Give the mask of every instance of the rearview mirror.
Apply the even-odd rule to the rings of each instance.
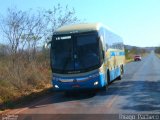
[[[105,58],[105,54],[104,50],[102,50],[102,55],[104,61]]]
[[[45,49],[50,48],[51,42],[51,41],[47,42],[46,42],[44,46],[44,48],[47,48]]]

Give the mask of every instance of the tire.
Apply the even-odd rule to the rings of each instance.
[[[65,91],[64,94],[65,96],[70,97],[74,94],[70,91]]]
[[[122,75],[121,75],[117,77],[117,80],[121,80],[122,79]]]
[[[120,68],[120,76],[117,77],[118,80],[121,80],[124,73],[123,64]]]
[[[103,86],[100,90],[102,91],[106,91],[106,86],[107,85]]]
[[[124,73],[124,68],[122,64],[121,68],[122,72],[122,76]]]
[[[107,85],[111,84],[110,83],[110,73],[108,69],[107,71]]]

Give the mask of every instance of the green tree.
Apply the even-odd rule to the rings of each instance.
[[[160,54],[160,47],[156,47],[155,50],[155,52]]]

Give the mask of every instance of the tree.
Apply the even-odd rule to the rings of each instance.
[[[12,61],[14,64],[16,57],[15,55],[17,54],[17,53],[19,49],[20,45],[23,41],[21,41],[22,36],[24,33],[26,24],[25,20],[27,19],[26,16],[26,12],[18,11],[14,9],[15,10],[11,9],[8,9],[7,11],[7,15],[6,17],[2,17],[1,23],[0,26],[2,30],[4,37],[4,38],[10,47],[10,52],[12,56]]]
[[[156,47],[155,50],[155,52],[160,54],[160,47]]]
[[[57,28],[67,24],[71,24],[75,23],[79,21],[75,15],[75,10],[73,9],[69,9],[68,6],[62,7],[59,3],[58,5],[53,7],[53,10],[41,10],[41,9],[35,12],[29,11],[25,11],[17,10],[16,8],[8,9],[7,12],[7,16],[5,17],[2,16],[2,19],[0,23],[0,26],[4,35],[5,40],[7,41],[10,46],[10,52],[12,56],[12,58],[13,64],[18,57],[19,59],[19,53],[22,53],[27,51],[27,58],[30,62],[30,60],[34,60],[36,55],[36,51],[38,44],[42,44],[44,41],[51,40],[52,35],[55,30]]]
[[[8,53],[8,46],[3,44],[0,44],[0,57],[6,56]]]
[[[70,9],[69,8],[67,4],[65,7],[62,7],[59,3],[56,7],[55,5],[51,11],[51,9],[47,10],[44,10],[44,17],[45,17],[48,24],[47,28],[48,27],[47,31],[46,40],[51,40],[52,35],[55,30],[60,27],[64,25],[77,23],[81,21],[75,16],[75,10],[74,8]]]
[[[71,24],[75,23],[79,21],[75,15],[75,10],[73,9],[69,9],[68,6],[64,7],[62,7],[59,3],[58,5],[53,7],[53,10],[44,10],[40,9],[36,11],[30,11],[32,10],[26,11],[19,10],[16,8],[8,9],[7,12],[6,16],[1,16],[0,25],[0,31],[1,29],[4,37],[3,40],[5,40],[5,43],[8,44],[9,48],[9,53],[10,59],[9,63],[7,60],[7,67],[6,67],[8,72],[7,74],[7,78],[14,87],[21,91],[24,87],[26,88],[29,86],[25,86],[31,82],[35,81],[37,82],[33,82],[38,84],[38,82],[36,81],[40,80],[39,76],[40,78],[41,73],[37,75],[37,74],[40,70],[41,62],[40,64],[35,62],[37,56],[38,45],[43,46],[43,42],[47,40],[51,40],[52,35],[55,30],[59,27],[67,24]],[[49,51],[44,51],[44,53],[48,52]],[[44,80],[43,77],[42,80]]]

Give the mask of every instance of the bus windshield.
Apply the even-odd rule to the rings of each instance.
[[[89,34],[84,34],[68,36],[57,36],[53,37],[53,38],[51,46],[51,64],[54,72],[63,73],[70,73],[85,72],[99,67],[100,63],[99,52],[99,48],[98,35],[96,34],[91,33]]]

